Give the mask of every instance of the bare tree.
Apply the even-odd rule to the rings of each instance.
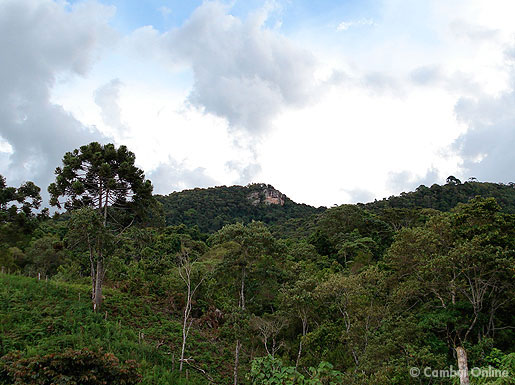
[[[183,370],[183,366],[186,343],[193,320],[191,316],[193,300],[195,293],[205,279],[205,275],[201,275],[197,277],[197,283],[194,283],[195,277],[195,265],[199,262],[195,261],[192,261],[187,251],[183,250],[182,254],[180,258],[179,275],[186,287],[186,300],[183,313],[182,332],[182,343],[179,372]]]
[[[283,346],[282,342],[277,343],[277,338],[282,329],[287,326],[287,322],[284,318],[276,316],[270,316],[268,317],[253,317],[251,321],[251,326],[260,333],[262,342],[267,353],[272,356],[275,356],[275,353]]]
[[[244,262],[241,271],[241,282],[239,294],[238,306],[243,312],[245,309],[245,287],[246,269],[246,265]],[[234,385],[238,385],[238,378],[239,360],[241,347],[242,345],[239,337],[236,341],[235,351],[234,376]],[[248,258],[247,252],[245,249],[245,257]]]
[[[298,352],[296,360],[295,367],[297,369],[301,358],[303,345],[303,337],[304,339],[309,329],[308,320],[308,310],[304,307],[298,309],[298,316],[302,323],[302,335],[300,339],[299,344]]]

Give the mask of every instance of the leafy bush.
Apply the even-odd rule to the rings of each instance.
[[[131,359],[122,364],[114,354],[86,349],[80,350],[67,350],[62,353],[50,354],[42,356],[38,355],[26,358],[19,353],[11,353],[1,358],[0,365],[0,381],[15,385],[21,384],[30,385],[72,385],[76,384],[87,385],[115,384],[124,385],[131,385],[140,383],[141,377],[137,370],[137,364]]]
[[[321,362],[317,368],[309,367],[307,377],[297,371],[295,367],[284,366],[281,360],[269,355],[269,356],[257,358],[252,361],[251,368],[248,378],[255,385],[334,385],[343,383],[343,374],[333,369],[333,366],[327,362]]]

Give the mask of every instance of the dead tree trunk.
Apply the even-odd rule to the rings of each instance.
[[[179,274],[181,278],[186,286],[186,302],[183,314],[182,341],[180,362],[179,371],[182,372],[185,352],[186,344],[189,333],[192,323],[191,315],[193,300],[195,293],[202,283],[206,276],[201,276],[199,281],[194,287],[192,281],[192,273],[195,262],[191,262],[186,252],[181,259],[181,265],[179,268]]]
[[[302,334],[301,338],[299,342],[299,347],[296,361],[295,365],[295,369],[297,369],[299,364],[302,352],[303,342],[303,338],[306,336],[308,328],[307,315],[303,312],[301,312],[302,330]]]
[[[186,303],[183,314],[182,340],[181,353],[179,371],[182,372],[186,342],[189,331],[191,324],[191,322],[188,323],[191,311],[191,298],[192,300],[191,291],[191,283],[190,270],[188,267],[184,267],[185,269],[184,276],[181,270],[180,271],[181,278],[183,279],[187,287]]]
[[[241,283],[239,297],[239,306],[241,310],[245,310],[245,286],[246,270],[244,265],[242,268]],[[234,385],[238,385],[239,356],[240,355],[241,343],[239,337],[236,342],[235,353],[234,376]]]
[[[191,324],[191,320],[188,325],[189,312],[187,309],[189,305],[190,304],[187,304],[184,313],[183,318],[182,339],[181,354],[179,367],[179,371],[182,372],[184,359],[185,350],[187,338]]]
[[[458,365],[460,381],[460,385],[469,385],[468,364],[467,354],[464,348],[460,346],[456,348]]]

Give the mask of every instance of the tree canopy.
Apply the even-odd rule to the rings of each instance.
[[[145,179],[143,171],[135,166],[135,155],[122,145],[118,149],[112,144],[103,145],[93,142],[65,154],[62,161],[64,165],[55,169],[56,181],[49,186],[48,190],[51,196],[50,204],[59,208],[63,207],[69,210],[88,206],[97,208],[107,216],[107,207],[111,206],[117,208],[130,206],[136,208],[150,200],[152,193],[152,185],[150,181]],[[64,202],[59,198],[65,198]]]
[[[17,189],[0,180],[0,204],[3,216],[0,229],[0,384],[62,381],[125,383],[191,385],[220,384],[395,384],[467,384],[467,379],[425,377],[423,369],[478,368],[515,373],[515,190],[512,184],[505,185],[450,178],[445,185],[421,186],[415,191],[372,203],[319,208],[297,204],[268,184],[189,190],[156,197],[161,203],[152,205],[152,185],[135,165],[135,156],[124,147],[92,143],[66,154],[49,189],[53,205],[61,209],[51,217],[34,212],[39,205],[38,188],[28,182]],[[471,374],[469,384],[508,384],[514,377],[475,378]],[[415,380],[409,370],[414,367],[423,371]]]

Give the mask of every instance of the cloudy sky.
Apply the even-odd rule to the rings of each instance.
[[[156,192],[164,194],[185,188],[268,182],[296,201],[316,205],[329,205],[378,199],[426,184],[443,183],[448,175],[497,182],[514,181],[515,150],[515,2],[511,0],[285,0],[269,1],[247,0],[218,1],[138,0],[72,1],[56,0],[0,0],[0,171],[12,186],[31,179],[46,190],[64,153],[93,140],[127,145],[137,155],[137,163],[154,183]]]

